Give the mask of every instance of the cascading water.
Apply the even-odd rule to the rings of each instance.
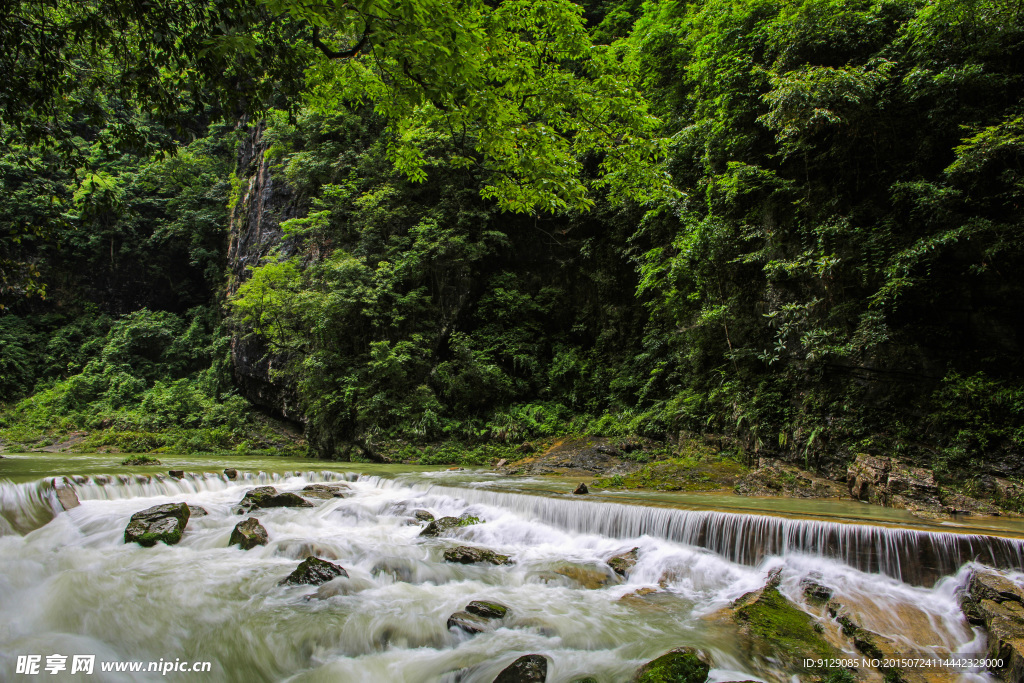
[[[928,547],[969,560],[978,554],[1021,568],[1019,541],[743,515],[672,510],[435,486],[326,472],[320,473],[224,476],[70,478],[83,504],[61,513],[52,481],[0,485],[0,505],[7,535],[0,536],[0,680],[18,680],[14,664],[20,654],[95,654],[100,661],[212,661],[212,675],[99,673],[89,680],[360,681],[489,681],[519,655],[538,651],[550,657],[549,681],[569,681],[588,675],[607,682],[629,680],[638,665],[681,644],[702,647],[715,659],[711,680],[791,681],[790,672],[746,654],[734,636],[707,617],[744,593],[761,587],[769,568],[782,568],[782,593],[801,604],[800,580],[810,575],[856,609],[862,625],[902,643],[920,656],[983,652],[984,638],[965,624],[953,592],[965,580],[954,559],[936,565],[933,574],[952,574],[928,587],[913,585],[912,553]],[[253,512],[269,532],[270,544],[247,551],[226,545],[233,526],[243,518],[231,512],[246,490],[264,483],[295,492],[307,483],[348,480],[351,496],[319,502],[315,508],[273,508]],[[210,514],[191,517],[180,545],[145,548],[123,542],[123,530],[133,512],[172,500],[202,506]],[[500,629],[472,636],[446,628],[447,617],[475,599],[497,600],[511,608]],[[343,565],[350,575],[320,587],[278,585],[309,553]],[[484,521],[436,539],[422,539],[410,513],[421,507],[437,516],[471,514]],[[443,561],[442,551],[454,543],[478,544],[514,558],[512,566],[460,565]],[[638,546],[638,564],[625,580],[611,573],[604,560]],[[600,579],[600,588],[587,588],[580,575]],[[974,671],[959,680],[990,680],[987,674]],[[82,680],[63,672],[45,680]],[[655,594],[636,595],[639,588],[659,589]]]

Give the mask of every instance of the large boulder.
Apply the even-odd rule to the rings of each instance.
[[[289,492],[278,493],[273,486],[261,486],[248,491],[240,502],[234,509],[235,514],[246,514],[255,509],[281,507],[314,507],[312,503],[293,493]]]
[[[279,582],[279,585],[320,585],[339,577],[349,577],[347,571],[340,566],[313,556],[309,556],[287,577]]]
[[[674,649],[644,665],[637,673],[634,679],[635,683],[704,683],[707,679],[711,667],[703,654],[694,648],[682,647]]]
[[[498,674],[493,683],[543,683],[547,677],[547,658],[541,655],[531,654],[520,657]]]
[[[860,453],[850,465],[847,472],[847,482],[849,486],[850,494],[854,499],[879,504],[885,504],[888,475],[892,465],[888,458],[882,458]]]
[[[988,633],[989,657],[998,660],[1002,660],[1003,667],[991,670],[1004,681],[1024,682],[1024,590],[1005,576],[993,570],[979,568],[971,572],[965,588],[958,595],[961,607],[969,622],[983,626]]]
[[[190,513],[190,518],[209,516],[209,512],[204,508],[199,505],[188,505]]]
[[[251,517],[239,523],[234,527],[229,540],[229,545],[238,545],[244,550],[248,550],[258,546],[266,545],[269,539],[267,531],[258,520],[258,518]]]
[[[181,539],[183,531],[190,517],[190,511],[188,505],[182,502],[165,504],[152,507],[134,514],[131,518],[125,530],[124,537],[125,543],[136,542],[145,547],[150,547],[161,541],[169,545],[177,544]]]
[[[487,549],[467,546],[458,546],[444,550],[444,557],[445,561],[463,564],[486,563],[497,565],[509,565],[514,563],[508,556],[499,554],[493,551]]]
[[[931,471],[924,468],[910,466],[893,459],[858,454],[847,470],[847,479],[851,498],[889,507],[906,509],[918,516],[929,518],[947,518],[951,509],[944,506],[940,498],[940,490]]]

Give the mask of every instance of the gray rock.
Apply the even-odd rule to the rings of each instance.
[[[340,576],[345,577],[349,576],[346,570],[342,567],[316,557],[309,556],[287,577],[278,583],[281,585],[320,585]]]
[[[531,654],[520,657],[507,667],[495,678],[493,683],[541,683],[546,681],[548,665],[546,656],[535,654]]]
[[[342,498],[347,497],[350,493],[348,485],[342,484],[326,484],[318,483],[305,486],[300,492],[301,496],[307,498],[323,499]]]
[[[235,514],[245,514],[255,509],[279,507],[314,507],[312,503],[291,492],[278,493],[273,486],[261,486],[248,491],[240,502],[234,509]]]
[[[458,518],[452,517],[445,517],[431,521],[421,532],[419,536],[428,537],[437,537],[448,531],[457,528],[480,523],[480,519],[464,514]]]
[[[1024,680],[1024,603],[1024,590],[1002,574],[988,569],[976,569],[970,575],[966,587],[958,596],[961,608],[970,623],[984,627],[988,634],[989,657],[1001,661],[1004,667],[990,670],[1004,681],[1016,683]]]
[[[208,516],[208,511],[200,506],[194,505],[188,505],[190,513],[190,517],[199,517]]]
[[[411,513],[414,518],[419,521],[424,522],[433,522],[435,519],[433,515],[427,511],[421,509],[417,509]]]
[[[508,611],[507,607],[499,603],[488,601],[471,601],[465,608],[466,612],[488,619],[500,619],[505,617]]]
[[[161,541],[169,545],[178,544],[190,516],[188,505],[184,503],[170,503],[162,505],[155,506],[134,514],[125,530],[124,539],[125,543],[136,542],[145,547],[150,547]]]
[[[55,494],[58,502],[65,511],[79,506],[80,504],[76,491],[73,487],[65,485],[55,488]]]
[[[244,551],[259,546],[266,545],[269,539],[267,531],[260,523],[258,518],[252,517],[236,524],[229,539],[229,545],[239,545]]]

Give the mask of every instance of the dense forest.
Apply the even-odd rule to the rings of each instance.
[[[83,2],[8,3],[0,17],[0,152],[0,440],[40,445],[83,431],[91,449],[272,452],[304,446],[321,458],[379,457],[389,444],[488,447],[561,434],[637,436],[671,443],[711,434],[740,460],[774,454],[828,474],[840,472],[853,453],[897,454],[947,477],[1024,476],[1024,268],[1024,5],[1006,0],[754,0],[539,2],[358,2],[333,11],[294,1]],[[285,439],[284,423],[296,426],[306,441]]]

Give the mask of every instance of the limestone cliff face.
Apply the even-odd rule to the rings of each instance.
[[[229,273],[228,295],[232,295],[250,275],[249,269],[254,267],[277,246],[285,255],[294,251],[290,241],[285,239],[280,224],[284,221],[300,215],[303,210],[295,194],[283,180],[273,176],[270,163],[264,157],[269,145],[264,138],[264,126],[260,124],[249,128],[249,135],[239,150],[236,174],[241,182],[230,216]],[[271,413],[292,420],[299,420],[294,389],[273,377],[274,369],[281,366],[285,359],[271,350],[265,341],[246,330],[238,328],[233,335],[231,353],[237,385],[247,399]]]

